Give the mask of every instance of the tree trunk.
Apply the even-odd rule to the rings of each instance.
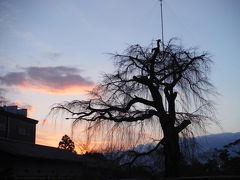
[[[177,177],[179,174],[179,169],[180,153],[178,133],[175,131],[174,127],[172,127],[165,131],[164,136],[166,138],[164,144],[165,165],[165,176],[168,177]]]

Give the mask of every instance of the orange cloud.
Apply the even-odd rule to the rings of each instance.
[[[86,93],[91,90],[92,90],[93,86],[89,85],[71,85],[63,87],[58,89],[48,86],[40,85],[36,87],[30,84],[19,84],[15,86],[17,86],[21,88],[29,89],[40,92],[49,94],[66,95],[81,94]]]
[[[13,85],[22,88],[32,89],[32,90],[46,93],[55,94],[76,94],[85,93],[93,88],[94,83],[88,79],[81,76],[80,73],[81,71],[77,68],[61,66],[54,67],[32,67],[24,68],[22,72],[10,72],[3,76],[0,76],[0,82],[5,85],[12,86]]]

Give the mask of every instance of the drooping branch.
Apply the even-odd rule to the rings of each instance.
[[[106,104],[104,105],[108,107],[106,108],[97,109],[92,107],[91,108],[91,103],[89,104],[88,109],[94,112],[107,112],[116,111],[124,113],[128,112],[133,105],[137,103],[141,103],[148,106],[153,107],[154,107],[154,103],[153,102],[142,98],[137,96],[136,96],[130,100],[125,106],[126,107],[121,107],[109,105],[110,104]]]
[[[211,105],[205,106],[203,104],[211,103],[208,97],[211,91],[212,86],[208,78],[209,66],[210,60],[207,53],[200,53],[193,49],[184,49],[183,47],[176,45],[171,41],[164,45],[164,49],[160,48],[159,40],[156,45],[146,48],[136,45],[131,46],[122,54],[114,54],[116,71],[111,74],[105,74],[103,80],[90,94],[90,98],[86,101],[78,101],[68,102],[61,105],[57,105],[53,110],[59,109],[71,114],[74,119],[74,123],[82,123],[87,122],[100,127],[109,123],[109,127],[113,127],[115,133],[120,126],[122,129],[120,134],[129,127],[137,124],[138,126],[133,130],[128,132],[130,140],[134,139],[136,131],[143,132],[144,127],[148,133],[157,132],[155,137],[161,137],[162,128],[172,126],[171,129],[175,129],[176,133],[183,133],[188,132],[189,127],[204,126],[205,122],[210,119],[208,114],[211,109]],[[116,143],[124,143],[123,139],[117,139]],[[145,138],[142,132],[141,136],[135,136],[138,138]],[[200,109],[194,113],[191,109]],[[163,104],[165,99],[167,100],[167,105]],[[163,127],[163,122],[168,125]],[[159,145],[158,146],[152,149],[157,149]],[[191,122],[191,126],[187,127]],[[99,137],[99,134],[94,135]]]
[[[78,116],[77,120],[94,121],[101,120],[105,120],[117,122],[129,122],[144,121],[144,120],[152,118],[153,116],[157,114],[154,110],[152,110],[147,113],[140,113],[140,111],[136,112],[132,115],[125,117],[127,116],[119,115],[115,115],[110,112],[99,113],[95,112],[95,115],[92,110],[91,114],[94,114],[94,116],[89,118],[89,116],[87,115],[82,115]]]
[[[166,138],[164,138],[158,142],[155,146],[155,147],[150,150],[146,152],[144,152],[142,153],[131,150],[132,151],[127,151],[127,154],[132,154],[134,157],[131,161],[123,164],[120,166],[124,166],[129,165],[129,166],[133,165],[136,160],[141,157],[144,156],[148,155],[152,153],[158,149],[160,145],[164,145],[164,144],[166,140]],[[175,128],[176,133],[179,133],[184,129],[190,124],[191,124],[190,120],[184,120],[181,124],[176,127]]]

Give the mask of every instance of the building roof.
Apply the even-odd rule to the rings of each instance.
[[[6,139],[0,139],[0,151],[3,152],[16,156],[20,157],[33,158],[41,159],[56,160],[74,161],[78,161],[80,160],[80,156],[71,152],[70,151],[52,147],[23,142]]]
[[[64,161],[75,162],[83,164],[88,167],[92,167],[99,168],[97,167],[105,168],[109,168],[112,164],[110,161],[93,157],[91,157],[84,155],[79,155],[66,150],[53,147],[46,146],[35,144],[18,141],[6,139],[1,139],[0,137],[0,153],[5,153],[9,154],[13,156],[27,158],[32,159],[30,158],[37,159],[48,160],[52,160],[56,161],[57,160]]]
[[[38,122],[38,121],[27,117],[23,115],[11,113],[11,112],[6,111],[2,108],[0,108],[0,115],[4,115],[10,117],[18,119],[32,123],[37,124]]]

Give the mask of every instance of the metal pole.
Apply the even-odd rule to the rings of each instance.
[[[163,17],[163,0],[158,0],[160,1],[161,15],[161,28],[162,42],[162,48],[164,52],[164,28],[163,24],[164,26]],[[168,105],[167,101],[166,96],[164,102],[165,100],[165,108],[167,112],[168,110],[167,103]],[[164,64],[165,66],[165,63]]]
[[[164,30],[163,25],[163,14],[162,1],[164,0],[160,0],[161,12],[161,24],[162,38],[162,45],[164,45],[164,33],[163,28]],[[164,48],[164,47],[163,46],[163,48]]]

